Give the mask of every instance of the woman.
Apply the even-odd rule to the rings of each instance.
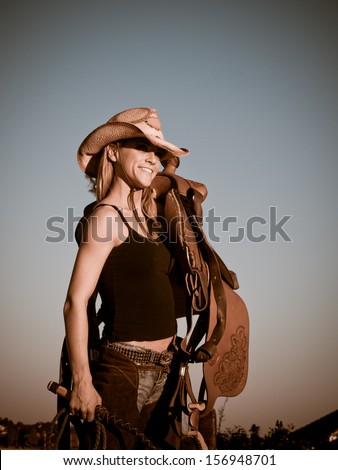
[[[162,163],[171,158],[185,155],[189,152],[164,140],[159,119],[156,110],[149,108],[135,108],[121,112],[93,131],[82,143],[78,152],[78,162],[81,169],[93,180],[96,193],[96,202],[86,221],[86,225],[75,263],[64,307],[66,334],[73,383],[70,401],[70,411],[77,414],[88,423],[93,422],[96,405],[104,405],[112,415],[117,416],[140,431],[144,431],[164,387],[173,355],[176,326],[173,295],[168,277],[171,263],[170,254],[156,231],[156,209],[155,196],[150,187]],[[88,357],[88,344],[89,328],[87,314],[88,303],[96,290],[101,296],[104,326],[99,353],[91,366]],[[133,435],[118,428],[109,427],[108,448],[137,448],[138,444]]]

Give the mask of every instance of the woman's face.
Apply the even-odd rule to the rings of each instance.
[[[142,138],[135,138],[121,141],[118,147],[118,153],[116,157],[116,162],[115,166],[116,176],[121,176],[126,175],[133,184],[137,187],[148,187],[151,183],[159,170],[161,156],[163,156],[164,152],[161,148],[154,146],[149,140]]]

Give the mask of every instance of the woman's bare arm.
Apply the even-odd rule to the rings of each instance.
[[[64,307],[64,315],[68,350],[72,372],[73,384],[70,401],[70,410],[79,414],[82,419],[93,420],[96,405],[101,404],[101,398],[93,386],[88,357],[88,335],[87,304],[97,284],[103,266],[111,250],[122,241],[118,239],[118,219],[115,211],[110,207],[101,207],[89,218],[84,239],[79,248],[70,282]]]

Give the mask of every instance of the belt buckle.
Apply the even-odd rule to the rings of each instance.
[[[167,366],[171,363],[173,355],[174,354],[170,351],[166,351],[162,353],[161,354],[158,363],[162,366]]]

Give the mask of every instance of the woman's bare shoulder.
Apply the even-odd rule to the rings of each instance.
[[[87,232],[87,240],[92,240],[95,242],[99,241],[102,242],[113,242],[114,244],[118,244],[121,238],[120,230],[121,224],[121,220],[117,211],[112,205],[97,205],[88,217]],[[124,231],[122,228],[122,238],[124,238]]]

